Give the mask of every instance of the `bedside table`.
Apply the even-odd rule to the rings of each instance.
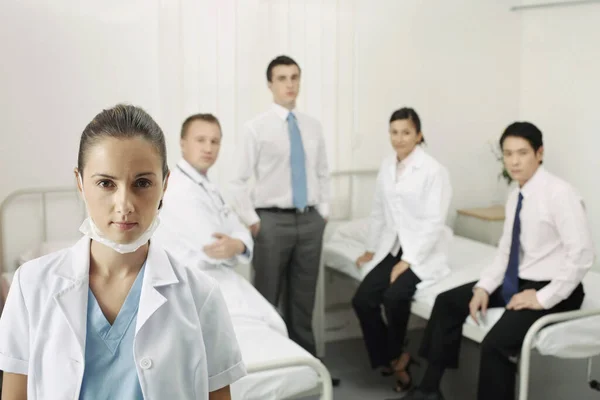
[[[501,236],[505,217],[504,206],[492,206],[490,207],[481,208],[461,209],[457,210],[457,216],[455,221],[454,234],[489,244],[497,246]]]

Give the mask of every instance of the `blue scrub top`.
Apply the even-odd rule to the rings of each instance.
[[[112,326],[108,322],[90,288],[88,294],[87,323],[84,373],[79,400],[103,400],[116,399],[143,400],[143,397],[136,369],[133,353],[133,344],[139,303],[145,267],[144,263],[134,282]]]

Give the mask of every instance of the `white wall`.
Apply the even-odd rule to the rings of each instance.
[[[572,183],[584,197],[591,222],[596,245],[600,244],[600,193],[597,174],[600,169],[600,158],[597,151],[600,146],[600,77],[600,4],[585,5],[521,11],[523,27],[520,105],[520,117],[536,124],[543,131],[545,146],[545,165],[551,171]]]
[[[182,77],[183,99],[172,115],[180,114],[172,123],[173,133],[184,115],[200,110],[215,112],[222,120],[225,136],[222,154],[213,174],[217,180],[227,178],[232,156],[243,122],[268,106],[270,99],[265,80],[265,67],[276,54],[286,53],[295,58],[304,70],[299,107],[323,121],[331,170],[376,169],[389,149],[387,130],[389,116],[394,109],[406,105],[415,107],[421,115],[430,151],[449,167],[455,188],[454,207],[486,205],[493,201],[499,168],[491,153],[487,142],[490,138],[497,139],[502,129],[518,116],[520,25],[519,16],[509,12],[508,5],[493,1],[472,2],[466,0],[440,3],[432,1],[305,0],[301,1],[229,0],[221,2],[181,0],[179,4],[181,20],[179,27],[183,45],[172,61],[174,65],[183,65]]]
[[[179,159],[178,129],[184,117],[193,112],[213,112],[221,118],[225,142],[214,175],[217,181],[226,177],[242,123],[268,106],[270,99],[265,80],[265,67],[274,56],[284,53],[294,57],[304,69],[299,107],[322,120],[325,130],[331,170],[377,168],[382,157],[388,153],[387,122],[392,110],[405,105],[414,106],[421,115],[429,150],[450,168],[455,190],[454,207],[485,205],[493,201],[498,169],[486,142],[491,138],[496,139],[506,124],[515,119],[519,111],[520,17],[495,0],[446,2],[418,0],[182,0],[77,2],[62,0],[41,3],[30,0],[9,0],[0,2],[0,52],[4,71],[0,76],[0,168],[3,172],[0,199],[22,187],[72,185],[79,136],[86,123],[101,109],[125,101],[145,107],[165,130],[171,166]],[[27,233],[27,226],[10,227],[10,233]]]

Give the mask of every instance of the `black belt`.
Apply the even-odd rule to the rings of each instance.
[[[286,213],[303,214],[316,210],[316,206],[307,206],[302,209],[294,208],[284,208],[272,207],[260,208],[256,208],[256,211],[260,211],[278,213]]]

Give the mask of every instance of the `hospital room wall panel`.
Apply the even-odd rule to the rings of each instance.
[[[217,60],[217,80],[218,84],[217,101],[217,112],[223,131],[231,133],[223,136],[221,150],[219,158],[219,167],[215,172],[222,173],[231,169],[229,168],[222,168],[221,165],[229,165],[233,159],[235,154],[236,136],[232,134],[235,130],[236,124],[237,105],[236,100],[236,86],[238,81],[236,60],[237,18],[238,14],[237,9],[239,2],[235,0],[218,1],[217,26],[217,32],[218,44],[216,60]]]
[[[236,108],[235,127],[233,131],[224,133],[235,137],[238,144],[245,122],[264,110],[269,100],[265,74],[266,67],[271,51],[261,44],[268,40],[270,26],[262,21],[268,20],[269,9],[268,4],[261,0],[249,0],[242,2],[238,2],[236,14]]]
[[[161,127],[165,135],[167,150],[167,160],[171,169],[176,161],[173,155],[179,153],[179,131],[178,127],[184,106],[184,78],[188,68],[183,60],[184,43],[181,39],[184,33],[182,25],[178,23],[185,10],[185,4],[178,1],[158,0],[156,4],[158,29],[154,37],[148,38],[154,40],[158,54],[154,60],[148,60],[146,68],[155,70],[154,81],[147,83],[157,86],[156,98],[160,105],[151,115]],[[143,107],[150,99],[142,99],[134,104]]]
[[[335,132],[326,132],[335,136],[335,147],[332,165],[334,169],[348,170],[356,167],[354,162],[352,149],[355,132],[355,113],[360,111],[355,109],[355,98],[358,94],[355,89],[355,81],[357,77],[355,73],[355,40],[357,15],[356,11],[357,1],[351,0],[340,0],[338,4],[336,37],[337,35],[336,56],[336,104],[336,112],[333,116],[337,120]]]
[[[324,26],[328,23],[324,19],[324,4],[325,0],[316,0],[305,3],[305,11],[304,28],[305,35],[304,48],[304,54],[311,56],[309,57],[305,56],[305,61],[306,73],[305,73],[302,87],[304,104],[302,106],[305,111],[320,121],[323,121],[323,88],[324,84],[323,73],[324,64],[322,55],[323,51],[323,46]]]
[[[323,0],[321,11],[321,52],[315,56],[321,59],[321,65],[320,69],[322,90],[321,101],[322,108],[321,115],[321,121],[326,144],[328,160],[330,164],[330,170],[337,169],[337,161],[336,156],[337,152],[338,139],[340,135],[336,135],[337,129],[337,100],[337,92],[336,90],[338,79],[337,69],[338,65],[337,49],[338,39],[337,33],[338,27],[338,21],[337,17],[338,9],[338,3],[327,0]],[[314,90],[309,89],[314,94]]]
[[[520,117],[535,123],[543,131],[545,147],[544,165],[552,172],[565,179],[577,189],[584,199],[597,251],[600,247],[600,192],[598,183],[600,134],[600,115],[598,111],[600,87],[598,76],[600,69],[600,53],[597,46],[600,41],[600,30],[597,25],[600,20],[600,4],[556,7],[542,9],[534,9],[520,12],[523,22],[521,57]]]

